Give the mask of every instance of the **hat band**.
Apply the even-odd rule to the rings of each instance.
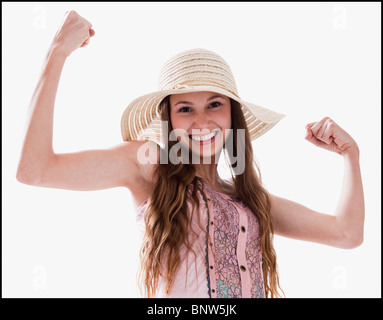
[[[171,87],[170,90],[178,90],[188,89],[192,91],[199,91],[199,88],[204,87],[202,88],[208,87],[212,87],[212,88],[216,87],[220,89],[220,90],[224,90],[230,93],[239,99],[241,99],[240,98],[237,93],[229,89],[228,88],[218,84],[218,83],[211,82],[207,84],[203,84],[199,83],[198,85],[191,85],[179,83],[176,84]],[[170,89],[161,89],[164,90],[168,90]]]

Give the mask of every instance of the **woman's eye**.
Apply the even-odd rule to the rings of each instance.
[[[221,103],[219,102],[214,102],[209,105],[213,108],[215,108],[221,105]]]
[[[180,108],[178,112],[184,112],[182,113],[187,112],[191,109],[188,107],[183,107],[181,108]]]
[[[191,108],[189,107],[183,107],[179,109],[178,112],[183,113],[187,113],[191,111]],[[220,106],[222,104],[219,102],[213,102],[208,106],[211,108],[216,108]]]

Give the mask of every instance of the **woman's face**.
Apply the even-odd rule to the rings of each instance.
[[[228,135],[229,131],[225,132],[225,129],[231,129],[231,107],[230,98],[220,94],[212,92],[195,92],[191,93],[170,95],[170,119],[174,132],[183,145],[189,148],[193,153],[198,155],[203,158],[210,157],[219,153],[222,149]]]

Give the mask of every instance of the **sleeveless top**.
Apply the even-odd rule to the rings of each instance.
[[[173,285],[169,293],[165,295],[165,288],[166,280],[160,276],[157,297],[198,298],[265,298],[262,265],[261,238],[259,223],[255,214],[238,199],[212,189],[204,182],[203,189],[201,183],[197,193],[200,203],[199,220],[190,203],[189,210],[191,221],[191,228],[193,232],[189,232],[189,242],[192,246],[194,252],[187,250],[185,244],[180,249],[181,262]],[[149,201],[145,200],[138,208],[136,218],[138,228],[142,236],[145,232],[144,213]]]

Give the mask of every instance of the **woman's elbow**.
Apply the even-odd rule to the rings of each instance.
[[[34,186],[38,186],[41,180],[40,176],[35,173],[26,171],[19,168],[17,171],[16,176],[17,181],[21,183]]]
[[[338,231],[339,229],[338,235],[339,247],[346,249],[353,249],[358,247],[362,245],[364,240],[364,214],[360,219],[355,219],[350,223],[340,225]]]
[[[360,236],[352,240],[350,244],[350,249],[353,249],[358,247],[362,245],[364,240],[363,236],[364,235]]]
[[[362,231],[360,234],[356,234],[348,236],[346,238],[344,241],[344,248],[347,249],[354,249],[362,245],[364,240],[364,237]]]

